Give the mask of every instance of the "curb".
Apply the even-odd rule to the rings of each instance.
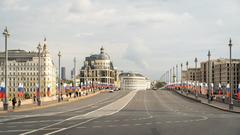
[[[202,104],[207,105],[214,108],[227,112],[235,113],[240,114],[240,112],[236,111],[229,110],[224,108],[219,107],[215,105],[210,104],[202,102]]]
[[[200,103],[202,103],[200,99],[198,99],[186,96],[176,91],[174,92],[178,94],[178,95],[182,95],[181,96],[194,101]]]
[[[21,112],[35,110],[43,109],[56,106],[61,105],[62,105],[74,102],[88,98],[95,96],[101,93],[105,93],[105,91],[98,91],[98,92],[91,94],[90,94],[86,96],[81,97],[69,100],[69,99],[65,101],[58,103],[58,102],[48,105],[39,106],[35,106],[30,108],[15,110],[4,111],[0,111],[0,114],[5,114],[9,112]]]
[[[194,100],[195,101],[203,104],[217,109],[227,112],[236,113],[240,114],[240,112],[226,109],[218,106],[206,103],[202,102],[200,99],[196,99],[191,97],[186,96],[182,94],[181,94],[178,92],[174,90],[178,95],[182,95],[181,96],[191,100]]]

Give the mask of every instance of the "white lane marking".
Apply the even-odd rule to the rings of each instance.
[[[64,119],[61,119],[57,120],[47,120],[33,121],[27,121],[13,122],[9,122],[5,124],[29,124],[38,123],[51,122],[56,122],[61,121]]]
[[[92,126],[92,128],[101,128],[103,126]]]
[[[6,126],[9,128],[15,128],[17,126]]]
[[[146,104],[146,95],[145,97],[146,93],[146,89],[144,92],[144,99],[143,103],[144,101],[144,105],[147,115],[148,115],[152,118],[153,117],[150,113],[148,108]]]
[[[61,128],[61,129],[54,131],[49,134],[46,135],[48,135],[60,132],[66,130],[66,128]]]
[[[68,127],[57,130],[49,133],[43,134],[45,135],[49,135],[57,133],[65,130],[79,126],[86,123],[95,119],[96,119],[98,118],[93,118],[91,119],[90,119],[86,121],[73,125]]]
[[[125,127],[130,125],[128,124],[121,124],[123,125],[119,125]]]
[[[93,106],[98,103],[104,104],[103,103],[109,102],[108,99],[112,99],[110,97],[108,98],[104,98],[104,99],[89,105],[83,106],[69,110],[65,111],[56,112],[52,112],[40,114],[23,115],[11,115],[10,117],[16,117],[14,118],[8,118],[9,116],[2,116],[5,117],[9,119],[1,119],[0,122],[6,122],[12,120],[16,120],[26,118],[36,117],[43,116],[50,116],[59,114],[63,114],[69,112],[75,111],[78,110],[92,106]]]
[[[144,124],[137,124],[139,123],[135,124],[135,126],[140,126]]]
[[[134,91],[132,91],[125,96],[103,107],[96,110],[90,112],[83,115],[79,115],[72,117],[66,120],[78,119],[82,119],[98,117],[106,116],[114,114],[118,112],[124,108],[132,99],[136,94],[138,91],[136,90]]]
[[[87,128],[88,127],[75,127],[81,129]]]
[[[80,123],[67,127],[61,129],[48,133],[44,134],[47,135],[49,135],[66,130],[72,128],[73,128],[86,123],[93,120],[98,118],[99,117],[115,114],[116,113],[123,109],[132,99],[136,94],[138,91],[136,90],[134,91],[132,91],[125,96],[121,98],[116,101],[109,104],[103,107],[85,114],[83,115],[79,115],[68,118],[64,120],[47,126],[37,129],[25,133],[19,134],[21,135],[25,135],[36,132],[40,130],[60,124],[66,121],[73,120],[75,120],[79,118],[82,119],[82,118],[87,119],[85,118],[90,118],[90,119]]]
[[[4,133],[15,132],[25,132],[31,130],[31,129],[27,130],[12,130],[0,131],[0,133]]]

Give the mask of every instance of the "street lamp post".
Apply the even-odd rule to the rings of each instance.
[[[38,64],[38,73],[39,71],[38,76],[38,82],[37,97],[37,105],[40,106],[41,104],[40,93],[41,95],[41,52],[42,48],[40,43],[39,43],[37,48],[38,50],[38,55],[39,59]]]
[[[181,63],[180,67],[181,65],[181,85],[183,85],[182,82],[182,70],[183,64]]]
[[[178,65],[176,65],[176,81],[178,84]]]
[[[209,104],[211,100],[210,93],[210,58],[211,54],[209,49],[208,54],[208,102]]]
[[[58,84],[59,84],[58,87],[58,102],[62,101],[61,100],[61,93],[62,95],[61,86],[61,82],[60,73],[61,75],[60,66],[61,66],[60,63],[61,52],[59,51],[58,55],[59,59],[59,75],[58,79],[59,77]]]
[[[74,57],[74,72],[73,70],[74,74],[74,81],[72,82],[74,82],[73,86],[75,89],[76,85],[76,57]]]
[[[186,68],[187,80],[187,93],[188,95],[189,86],[189,82],[188,69],[188,60],[186,63]]]
[[[232,94],[233,96],[232,87],[232,72],[231,74],[232,70],[232,45],[231,38],[230,38],[229,42],[228,46],[229,45],[230,59],[229,75],[229,82],[230,90],[229,105],[229,110],[233,110],[233,103]]]
[[[7,26],[4,30],[3,34],[5,38],[5,95],[3,103],[3,110],[8,110],[8,55],[7,42],[7,38],[11,36],[10,35],[7,29]]]
[[[175,67],[173,65],[172,73],[173,71],[173,83],[175,83],[176,79],[175,71]]]
[[[194,61],[195,63],[195,79],[194,77],[195,83],[198,83],[197,82],[197,78],[196,80],[197,76],[197,63],[198,61],[196,56]],[[195,85],[195,97],[198,98],[197,87],[196,89],[196,84]]]

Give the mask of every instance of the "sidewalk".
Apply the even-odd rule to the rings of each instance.
[[[98,91],[94,93],[84,96],[73,98],[75,97],[69,98],[71,97],[65,98],[64,99],[64,100],[59,103],[58,100],[46,101],[41,103],[41,106],[37,106],[37,103],[34,104],[34,103],[22,105],[19,107],[17,107],[17,104],[14,110],[12,108],[11,102],[9,102],[9,110],[7,111],[3,111],[3,109],[4,108],[0,107],[0,115],[3,114],[10,112],[19,112],[35,110],[40,109],[51,107],[59,105],[66,104],[80,100],[94,96],[100,93],[105,92],[104,90],[102,91]]]
[[[183,96],[191,99],[195,101],[198,101],[203,104],[219,109],[225,111],[236,113],[240,113],[240,107],[235,106],[234,105],[233,110],[229,110],[229,105],[224,103],[221,103],[216,101],[212,101],[209,103],[208,104],[208,99],[201,97],[198,96],[197,100],[195,96],[196,95],[188,94],[188,96],[185,92],[181,93],[180,91],[176,91],[177,93]]]

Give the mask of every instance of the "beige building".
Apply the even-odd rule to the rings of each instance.
[[[212,60],[210,61],[210,65],[211,67],[209,72],[210,74],[210,83],[214,83],[215,87],[218,87],[218,85],[220,82],[222,86],[226,86],[229,82],[230,77],[229,75],[230,63],[229,59],[215,59],[217,60]],[[234,91],[236,91],[237,88],[240,81],[239,79],[240,59],[233,59],[232,62],[232,75],[231,73],[232,78],[232,82],[233,82],[232,86]],[[206,62],[201,62],[201,70],[202,82],[208,83],[208,61],[204,61]]]
[[[229,59],[218,59],[218,61],[214,66],[214,84],[216,85],[220,83],[225,86],[229,83],[230,76],[229,71],[230,67],[230,63]],[[240,82],[239,78],[239,74],[240,60],[238,59],[233,59],[232,62],[232,70],[231,74],[232,82],[232,87],[234,91],[236,91],[238,87],[239,82]]]
[[[137,73],[121,73],[120,76],[120,86],[121,90],[143,90],[150,89],[150,84],[151,84],[150,80],[141,74]]]
[[[182,73],[182,80],[183,82],[187,81],[187,80],[192,82],[195,81],[201,82],[202,78],[201,80],[201,72],[200,68],[188,68],[187,72],[186,70],[183,70]]]
[[[18,88],[19,84],[23,85],[24,91],[25,93],[29,93],[29,96],[32,97],[37,94],[36,93],[38,81],[38,73],[39,57],[38,52],[33,51],[17,50],[8,50],[9,57],[8,60],[8,75],[9,79],[8,82],[9,98],[11,98],[15,95],[16,97],[18,94]],[[41,96],[48,96],[55,95],[56,93],[56,69],[53,62],[52,58],[47,48],[46,39],[43,46],[41,62],[41,86],[40,93],[41,91]],[[4,70],[5,72],[4,68],[5,52],[0,52],[0,83],[4,83]]]
[[[110,57],[106,52],[105,54],[103,46],[100,50],[100,54],[95,54],[85,58],[84,64],[80,71],[80,82],[81,86],[88,85],[105,85],[109,86],[110,85],[114,85],[116,77],[115,79],[115,76],[116,72],[113,66],[113,64],[111,60],[110,61]]]
[[[214,60],[210,60],[210,68],[209,75],[210,73],[209,79],[211,84],[212,83],[216,82],[215,73],[215,66],[219,64],[219,62],[220,64],[222,60],[221,59],[218,59]],[[201,62],[201,74],[202,82],[203,82],[207,83],[208,81],[208,61],[203,61],[205,62]]]

